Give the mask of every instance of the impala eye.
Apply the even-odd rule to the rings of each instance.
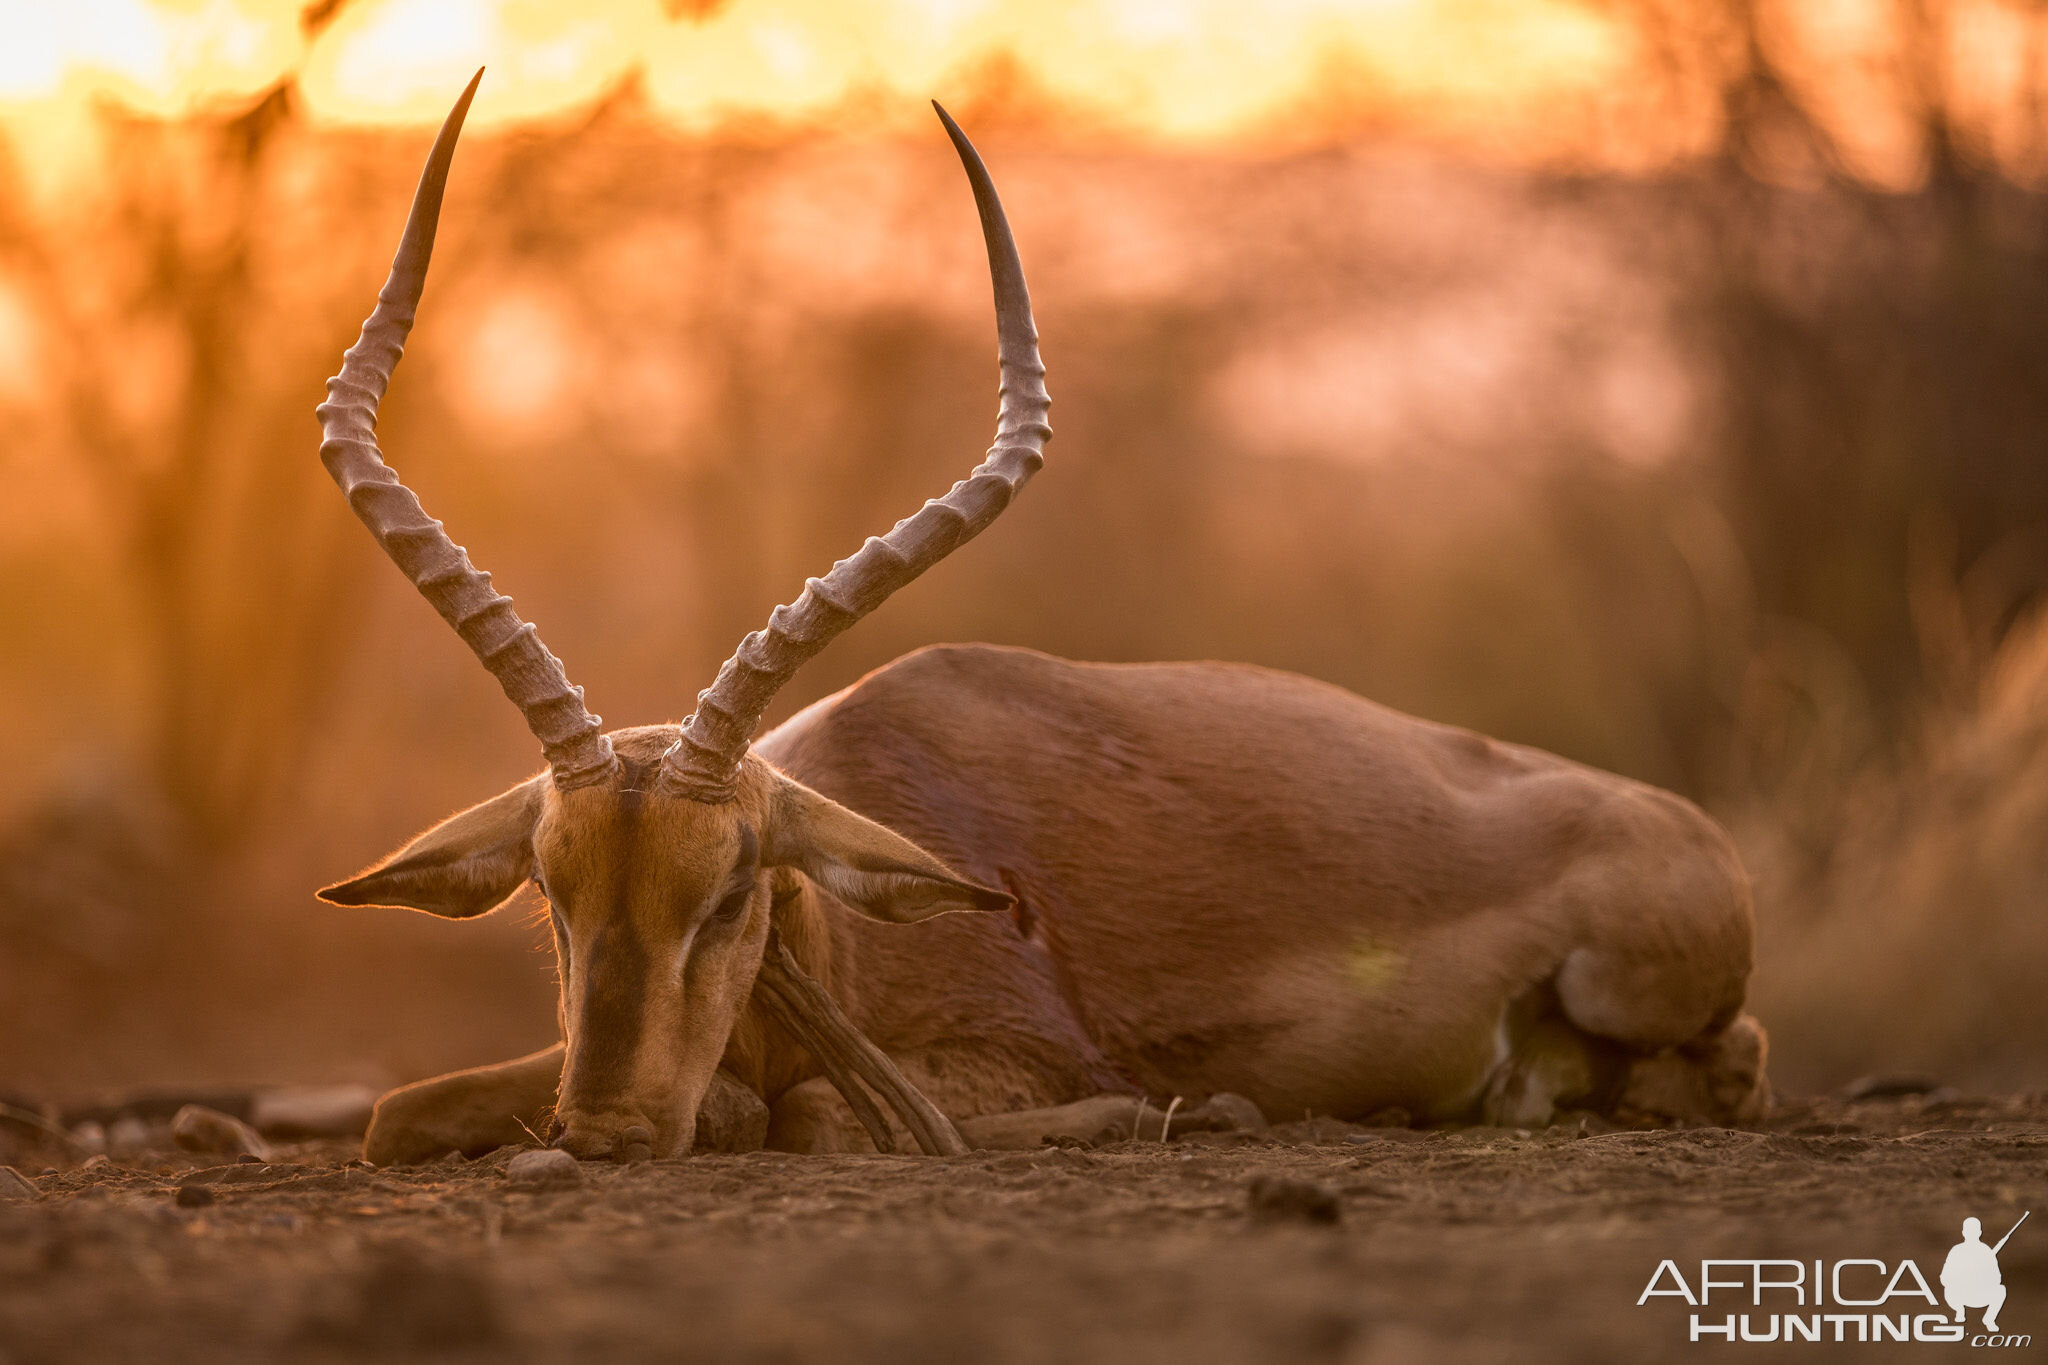
[[[751,895],[752,887],[743,887],[727,895],[719,904],[714,912],[714,919],[728,923],[739,918],[745,910]]]

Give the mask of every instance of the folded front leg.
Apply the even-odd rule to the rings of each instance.
[[[557,1045],[509,1062],[470,1069],[418,1082],[391,1091],[378,1100],[364,1143],[364,1158],[380,1166],[423,1162],[451,1152],[477,1156],[502,1146],[545,1142],[552,1124],[565,1047]]]
[[[968,1147],[987,1146],[967,1130],[1003,1116],[1061,1106],[1102,1089],[1083,1061],[1036,1038],[1005,1035],[891,1054],[890,1060],[906,1079],[954,1123]],[[802,1152],[869,1152],[876,1147],[865,1126],[828,1076],[817,1076],[780,1093],[773,1105],[767,1145],[773,1149]],[[876,1117],[888,1126],[896,1152],[915,1152],[920,1149],[897,1116],[883,1107]],[[1136,1095],[1101,1096],[1119,1105],[1127,1128],[1138,1101]],[[1039,1136],[1048,1136],[1086,1122],[1070,1115],[1064,1128],[1056,1124]],[[1077,1137],[1091,1138],[1105,1125],[1099,1122]],[[1022,1145],[1038,1146],[1037,1137]]]
[[[971,1147],[979,1149],[1037,1149],[1051,1139],[1067,1138],[1089,1143],[1101,1138],[1120,1140],[1133,1136],[1139,1127],[1142,1098],[1128,1094],[1105,1093],[1064,1105],[986,1115],[959,1123],[962,1136]],[[1154,1135],[1163,1129],[1164,1111],[1147,1106]]]
[[[377,1165],[420,1163],[455,1151],[474,1157],[505,1146],[545,1143],[551,1139],[565,1047],[560,1044],[512,1061],[440,1076],[393,1090],[378,1100],[365,1141],[364,1156]],[[760,1150],[768,1132],[768,1108],[758,1095],[723,1070],[715,1073],[699,1107],[693,1150],[737,1152]]]

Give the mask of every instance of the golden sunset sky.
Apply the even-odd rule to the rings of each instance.
[[[1321,88],[1368,87],[1384,99],[1496,109],[1613,82],[1629,55],[1614,28],[1591,8],[1561,0],[1120,0],[728,0],[724,4],[640,0],[353,0],[309,41],[299,0],[0,0],[0,100],[18,110],[101,95],[165,116],[257,92],[296,69],[311,113],[324,120],[369,124],[437,119],[471,69],[493,69],[474,116],[484,123],[569,115],[637,76],[656,110],[697,128],[736,118],[806,118],[868,95],[918,100],[960,88],[1002,62],[1044,94],[1133,128],[1174,137],[1226,135],[1268,118]]]
[[[97,100],[166,118],[244,100],[294,72],[309,115],[326,123],[416,123],[437,119],[475,66],[491,68],[472,120],[478,126],[572,117],[632,80],[653,110],[689,132],[832,119],[885,130],[920,117],[925,98],[960,99],[994,88],[1058,110],[1080,132],[1179,143],[1315,141],[1333,129],[1393,126],[1522,158],[1573,158],[1612,162],[1662,158],[1698,140],[1697,118],[1667,108],[1650,120],[1630,100],[1643,82],[1640,37],[1594,0],[819,0],[350,0],[308,36],[304,0],[0,0],[0,119],[17,129],[40,120],[53,127]],[[1852,39],[1875,0],[1803,0],[1801,13]]]
[[[0,0],[0,126],[51,140],[97,103],[164,118],[235,104],[293,75],[306,113],[322,124],[386,125],[433,122],[477,65],[491,68],[471,122],[476,127],[572,119],[631,82],[654,112],[687,133],[764,132],[827,121],[855,131],[892,132],[922,117],[923,101],[996,94],[1080,140],[1105,137],[1169,145],[1286,147],[1388,130],[1499,158],[1628,169],[1660,164],[1712,143],[1714,67],[1731,49],[1723,0],[1636,5],[1600,0],[720,0],[346,0],[338,8],[299,0]],[[1911,182],[1918,163],[1916,108],[1933,77],[1962,132],[2005,161],[2034,161],[2044,57],[2040,8],[2021,0],[1959,0],[1917,7],[1898,0],[1758,0],[1761,36],[1858,171],[1881,181]],[[1673,70],[1641,20],[1649,12],[1678,27],[1689,70]]]

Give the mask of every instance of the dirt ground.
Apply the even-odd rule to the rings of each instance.
[[[2036,1213],[2000,1257],[2009,1296],[2000,1327],[2034,1338],[2016,1357],[2037,1355],[2048,1336],[2048,1095],[1978,1100],[1936,1097],[1788,1102],[1760,1130],[1611,1131],[1595,1120],[1541,1131],[1366,1129],[1323,1119],[1245,1134],[957,1158],[747,1154],[582,1169],[578,1187],[538,1194],[513,1190],[504,1170],[513,1153],[413,1168],[367,1170],[346,1143],[297,1144],[277,1164],[220,1166],[173,1154],[25,1173],[37,1194],[0,1204],[0,1363],[381,1359],[783,1362],[1013,1361],[1575,1362],[1688,1360],[1729,1346],[1689,1342],[1690,1307],[1672,1296],[1636,1303],[1665,1257],[1697,1288],[1701,1258],[1876,1259],[1888,1273],[1910,1257],[1932,1284],[1965,1215],[1979,1216],[1991,1241],[2028,1207]],[[1812,1345],[1744,1346],[1744,1354],[1920,1359],[1969,1344]],[[1710,1320],[1747,1305],[1745,1292],[1720,1291]],[[1914,1297],[1885,1307],[1936,1312]]]

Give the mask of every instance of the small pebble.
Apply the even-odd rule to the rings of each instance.
[[[561,1149],[543,1149],[522,1152],[512,1158],[505,1168],[505,1177],[508,1184],[517,1189],[528,1190],[544,1190],[572,1188],[583,1184],[584,1176],[577,1159]]]
[[[106,1143],[107,1153],[116,1157],[134,1157],[149,1148],[151,1136],[148,1125],[134,1116],[125,1116],[116,1120],[106,1131]]]
[[[188,1104],[178,1110],[171,1123],[171,1134],[178,1146],[188,1151],[248,1154],[268,1163],[272,1154],[268,1145],[253,1127],[226,1113],[197,1104]]]
[[[1254,1217],[1264,1221],[1300,1221],[1322,1225],[1338,1225],[1342,1216],[1341,1202],[1334,1191],[1312,1182],[1282,1176],[1262,1175],[1254,1178],[1249,1185],[1249,1207]]]
[[[1254,1102],[1243,1096],[1229,1092],[1215,1092],[1199,1105],[1178,1112],[1168,1131],[1175,1137],[1195,1132],[1255,1132],[1268,1127],[1266,1117]]]
[[[1841,1095],[1847,1101],[1856,1102],[1880,1099],[1929,1095],[1942,1087],[1940,1081],[1932,1076],[1915,1073],[1885,1073],[1860,1077],[1843,1088]]]
[[[178,1187],[175,1199],[176,1205],[181,1208],[199,1208],[214,1205],[218,1200],[213,1190],[203,1185],[187,1183]]]
[[[352,1137],[362,1134],[368,1126],[378,1096],[376,1090],[364,1085],[334,1085],[284,1088],[259,1092],[254,1098],[250,1113],[250,1123],[264,1135],[284,1137]]]

